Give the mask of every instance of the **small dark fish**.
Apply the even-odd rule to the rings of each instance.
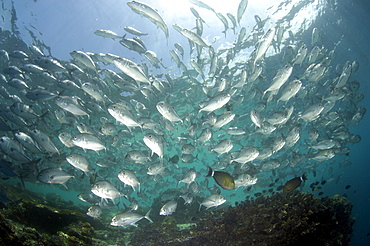
[[[327,181],[325,180],[324,179],[321,183],[321,185],[325,185]]]
[[[324,194],[324,192],[319,192],[318,195],[320,196]]]
[[[174,156],[169,159],[169,161],[175,164],[177,164],[179,160],[179,156],[177,155]]]
[[[218,188],[215,184],[213,187],[209,188],[209,190],[211,193],[212,194],[221,194],[221,192],[219,188],[219,186]]]
[[[250,191],[252,187],[252,186],[250,186],[245,190]]]
[[[269,186],[270,187],[274,186],[276,184],[274,183],[270,183]]]
[[[0,202],[4,204],[5,206],[8,203],[12,203],[15,202],[11,199],[9,197],[6,192],[2,189],[0,189]]]
[[[350,185],[348,185],[344,188],[347,189],[348,189],[352,186]]]
[[[281,185],[281,187],[280,185],[277,189],[277,191],[280,191],[285,187]]]
[[[335,184],[338,184],[341,179],[342,176],[338,176],[335,182]]]
[[[256,197],[258,197],[262,195],[262,193],[258,192],[253,195]]]
[[[4,204],[5,208],[6,207],[8,206],[5,204],[9,204],[13,203],[18,207],[16,208],[20,211],[18,212],[22,212],[19,206],[19,203],[23,200],[21,199],[20,199],[16,201],[12,200],[2,188],[0,188],[0,203]]]
[[[209,166],[209,171],[206,177],[212,176],[218,185],[222,187],[223,189],[228,190],[233,190],[235,187],[235,183],[233,178],[229,173],[221,171],[213,171]]]
[[[0,173],[3,175],[0,175],[1,176],[5,178],[13,177],[17,177],[20,176],[16,173],[12,163],[2,159],[0,161]]]
[[[268,190],[269,193],[272,193],[273,191],[272,187],[271,189]]]
[[[316,189],[321,190],[323,188],[321,186],[317,186]]]
[[[288,193],[294,190],[298,187],[299,187],[302,182],[303,181],[308,179],[304,176],[306,175],[304,173],[301,177],[297,177],[290,180],[286,182],[286,183],[283,188],[283,192],[286,193]]]
[[[94,184],[96,181],[97,175],[96,171],[95,173],[90,174],[90,184]]]
[[[78,195],[78,199],[79,199],[84,202],[92,204],[98,204],[101,200],[100,198],[92,193],[82,193]]]
[[[275,178],[275,183],[279,181],[279,178],[277,178],[276,180]]]

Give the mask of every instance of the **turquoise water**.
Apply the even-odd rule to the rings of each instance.
[[[131,199],[135,198],[141,208],[153,207],[153,200],[162,196],[160,207],[173,198],[182,203],[178,195],[187,191],[204,198],[212,194],[213,190],[208,190],[216,184],[213,178],[206,178],[207,166],[230,173],[236,180],[238,175],[247,173],[258,178],[257,184],[228,191],[217,186],[229,205],[239,202],[260,192],[267,196],[274,192],[288,180],[306,173],[308,180],[299,189],[305,192],[312,192],[319,197],[345,194],[354,204],[353,215],[357,218],[353,240],[354,245],[365,245],[368,240],[367,208],[369,204],[366,147],[369,140],[367,115],[358,123],[352,120],[355,111],[368,105],[367,66],[369,59],[366,45],[369,35],[366,25],[368,5],[355,1],[350,3],[313,1],[282,2],[270,1],[263,6],[251,1],[234,33],[232,22],[228,20],[229,29],[223,34],[224,26],[219,18],[211,11],[181,0],[176,4],[164,1],[145,1],[163,17],[169,29],[169,37],[147,18],[134,13],[124,1],[106,1],[103,5],[99,1],[70,3],[42,1],[4,1],[2,8],[2,21],[3,40],[0,47],[9,53],[19,49],[29,55],[27,59],[10,57],[9,63],[2,64],[2,70],[9,65],[33,64],[38,55],[32,53],[29,46],[33,45],[41,49],[47,57],[57,60],[66,67],[67,61],[81,66],[81,73],[66,69],[48,72],[56,77],[57,81],[51,81],[34,72],[24,72],[23,77],[29,88],[16,88],[8,83],[2,84],[10,94],[2,93],[2,105],[9,106],[19,101],[32,106],[38,114],[49,111],[44,117],[30,120],[29,126],[19,126],[15,123],[8,123],[12,129],[26,131],[36,128],[46,133],[55,144],[61,154],[77,153],[87,157],[94,171],[85,175],[65,161],[65,156],[60,157],[60,162],[50,158],[53,153],[43,150],[44,154],[25,153],[33,160],[42,159],[36,170],[27,172],[25,187],[30,190],[42,193],[58,193],[65,200],[70,200],[88,208],[91,204],[83,203],[76,196],[81,193],[90,193],[92,184],[89,177],[93,173],[97,174],[97,180],[107,180]],[[73,124],[59,122],[55,116],[55,111],[60,109],[53,99],[47,101],[31,100],[25,94],[38,85],[60,96],[79,96],[79,104],[90,116],[76,116],[66,111]],[[241,148],[256,147],[261,153],[281,137],[285,140],[291,129],[296,126],[300,128],[300,138],[292,147],[285,146],[264,160],[254,160],[241,167],[241,163],[229,161]],[[163,65],[156,69],[146,57],[121,45],[118,38],[114,39],[93,34],[98,29],[110,30],[129,39],[135,36],[124,31],[124,26],[131,26],[149,35],[140,36],[148,50],[154,51]],[[202,38],[212,48],[220,61],[215,73],[209,73],[212,56],[211,50],[205,46],[199,54],[196,47],[191,54],[188,40],[171,26],[175,23],[195,32],[195,17],[188,9],[193,6],[204,20]],[[90,150],[84,151],[79,146],[65,147],[57,136],[63,131],[73,136],[80,133],[76,126],[80,123],[87,124],[107,149],[96,152]],[[207,101],[221,93],[230,93],[230,101],[214,112],[217,116],[228,110],[235,114],[235,118],[219,130],[205,123],[207,112],[198,113],[202,106],[200,101]],[[286,82],[274,96],[269,92],[262,96],[279,70],[285,65],[291,64],[303,43],[307,48],[308,55],[316,45],[320,50],[318,57],[312,62],[307,58],[300,64],[293,65],[293,71]],[[127,127],[117,121],[108,111],[109,106],[122,100],[128,102],[135,119],[147,117],[160,124],[153,128]],[[113,54],[138,64],[147,78],[153,77],[151,83],[138,83],[123,74],[119,68],[92,53]],[[291,117],[283,124],[275,124],[276,130],[267,135],[255,133],[258,129],[251,120],[250,113],[252,109],[258,110],[266,120],[275,112],[286,112],[290,106],[294,107]],[[148,167],[161,159],[150,155],[151,150],[143,141],[144,135],[150,132],[163,136],[164,152],[163,162],[168,170],[155,178],[147,174]],[[335,87],[345,94],[331,109],[327,106],[317,119],[307,122],[299,117],[309,106],[318,103],[326,103],[325,99]],[[75,177],[66,182],[68,190],[59,184],[48,185],[37,181],[36,174],[43,169],[58,166]],[[312,159],[317,152],[311,148],[317,141],[334,138],[340,146],[330,148],[334,152],[334,157],[320,162]],[[72,80],[80,87],[85,81],[96,85],[105,99],[101,103],[81,89],[66,89],[57,84],[64,79]],[[257,60],[252,52],[264,43],[264,35],[270,28],[283,29],[282,39],[275,35],[264,56]],[[167,123],[156,108],[156,104],[163,100],[170,104],[184,122]],[[124,186],[117,176],[122,169],[133,170],[140,181],[141,192],[134,191],[128,186]],[[276,102],[286,85],[294,79],[302,80],[302,87],[295,97],[286,102]],[[347,61],[360,63],[359,68],[351,73],[349,80],[343,87],[335,85]],[[92,57],[97,70],[86,68],[69,54],[75,50],[85,52]],[[222,14],[231,13],[236,16],[239,1],[232,1],[227,5],[204,1]],[[317,80],[303,76],[312,63],[326,66],[325,73]],[[125,158],[128,152],[133,150],[142,150],[149,158],[143,164],[128,162]],[[235,87],[244,69],[249,79],[255,70],[255,63],[262,67],[261,75],[253,81],[248,81],[241,87]],[[124,81],[115,81],[104,73],[103,69],[110,69],[120,74],[134,89],[125,94],[130,88],[116,85]],[[231,139],[233,146],[229,153],[219,154],[211,151],[220,141],[227,138]],[[185,51],[183,58],[177,50],[181,60],[186,68],[178,66],[168,51],[176,49],[173,43],[180,43]],[[192,144],[197,148],[192,155],[195,159],[189,163],[181,160],[183,144]],[[179,183],[192,167],[197,171],[197,177],[188,190],[187,184]],[[118,209],[106,210],[102,216],[111,217],[130,204],[127,199],[116,198],[116,202],[121,201]],[[202,130],[209,127],[213,134],[211,140],[204,144],[197,140]],[[246,131],[243,135],[233,136],[226,133],[227,127],[239,127]],[[115,126],[114,135],[108,135],[101,131],[102,125],[108,122]],[[318,140],[310,143],[308,134],[311,127],[319,131]],[[190,63],[195,60],[205,74],[205,82]],[[278,160],[279,166],[271,169],[263,166],[267,160]],[[297,154],[303,155],[303,161],[296,165],[292,165],[292,157]],[[247,29],[242,43],[235,44],[242,27]],[[310,183],[328,181],[321,189],[311,189]],[[314,27],[320,32],[320,38],[313,42],[312,35]],[[18,167],[20,162],[5,154],[4,158]],[[191,124],[197,124],[195,136],[188,135]],[[15,139],[12,131],[2,131],[0,135]],[[363,101],[357,102],[355,96],[358,92],[366,95]],[[221,79],[226,79],[226,86],[223,90],[217,86]],[[355,144],[352,138],[355,134],[361,136],[361,142]],[[169,159],[176,155],[180,156],[179,163],[172,163]],[[357,92],[351,86],[355,80],[361,84]],[[7,80],[20,75],[4,74]],[[262,21],[258,27],[255,15],[259,16]],[[176,191],[169,195],[164,192],[172,189]],[[144,93],[147,89],[152,93],[151,97]],[[132,98],[144,105],[144,110]],[[339,138],[339,133],[348,135]],[[107,164],[103,168],[99,163]]]

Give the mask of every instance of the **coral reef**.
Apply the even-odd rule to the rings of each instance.
[[[246,201],[234,207],[226,209],[217,209],[197,222],[197,225],[181,231],[177,228],[175,223],[167,222],[150,224],[135,231],[131,239],[131,245],[256,245],[350,245],[352,226],[355,220],[351,217],[352,203],[345,198],[337,195],[331,198],[316,198],[311,194],[295,191],[287,194],[278,193],[270,197],[259,196],[256,200]]]
[[[96,229],[104,229],[105,227],[99,220],[95,220],[85,215],[85,211],[78,207],[74,206],[72,202],[63,201],[57,194],[48,194],[44,197],[39,194],[23,190],[21,187],[7,185],[7,193],[12,197],[24,197],[17,203],[13,203],[7,204],[6,209],[0,210],[0,245],[56,245],[60,246],[69,245],[106,245],[103,240],[101,244],[98,239],[94,239]]]
[[[158,208],[152,208],[153,212],[154,223],[143,221],[138,223],[139,227],[109,227],[109,218],[103,218],[102,221],[93,219],[85,215],[84,210],[64,201],[54,195],[47,195],[48,200],[41,196],[33,194],[23,195],[24,199],[17,204],[9,204],[0,211],[0,245],[95,245],[99,246],[110,245],[237,245],[350,245],[352,226],[355,220],[351,217],[352,203],[345,198],[338,195],[333,197],[317,198],[311,194],[295,191],[286,194],[277,193],[270,197],[259,196],[254,200],[247,200],[233,207],[221,207],[208,210],[203,209],[199,214],[196,202],[187,207],[180,205],[174,214],[166,217],[157,215]],[[15,197],[14,190],[6,190]],[[155,205],[160,206],[160,202]]]

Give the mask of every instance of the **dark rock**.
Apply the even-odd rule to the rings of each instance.
[[[311,194],[296,191],[286,194],[278,193],[270,197],[259,196],[256,200],[242,202],[239,206],[216,210],[200,220],[194,228],[179,231],[176,226],[170,223],[157,223],[146,225],[135,231],[131,239],[131,245],[256,245],[336,245],[350,245],[352,226],[355,220],[351,217],[352,203],[345,198],[338,195],[331,198],[316,198]]]

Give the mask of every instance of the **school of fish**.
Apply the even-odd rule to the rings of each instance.
[[[225,16],[200,0],[189,0],[192,5],[189,14],[194,20],[194,26],[183,27],[175,23],[167,23],[155,7],[139,1],[127,1],[128,7],[150,25],[155,25],[163,34],[163,39],[167,41],[173,64],[165,64],[145,42],[145,38],[152,35],[128,26],[123,27],[126,34],[121,35],[109,30],[95,30],[96,38],[112,38],[124,48],[142,55],[149,63],[135,61],[113,54],[96,53],[78,50],[71,51],[69,62],[47,55],[36,45],[11,50],[0,47],[0,123],[1,175],[43,185],[56,184],[62,189],[74,190],[81,194],[77,197],[91,206],[87,211],[88,216],[99,218],[106,209],[123,203],[128,209],[112,218],[111,226],[137,226],[137,222],[144,218],[151,223],[150,213],[168,216],[176,212],[178,203],[190,204],[195,202],[194,196],[203,197],[199,202],[199,210],[213,208],[226,203],[234,192],[248,192],[256,184],[263,188],[277,178],[290,182],[283,190],[289,192],[299,186],[305,177],[290,179],[305,172],[308,179],[317,166],[328,168],[335,158],[346,158],[352,145],[361,141],[361,136],[350,133],[350,128],[360,122],[367,110],[359,104],[365,96],[359,91],[360,83],[354,79],[360,64],[356,61],[335,61],[336,51],[322,46],[324,37],[317,28],[312,28],[311,41],[299,40],[285,23],[275,24],[256,16],[254,27],[243,26],[243,16],[248,6],[248,0],[241,0],[234,13],[229,13]],[[219,36],[234,35],[236,41],[226,48],[215,47],[202,35],[207,21],[200,16],[198,9],[210,10],[223,23],[224,29]],[[171,188],[179,193],[171,197],[163,197],[160,211],[148,210],[144,216],[135,212],[139,207],[151,207],[153,199]],[[185,38],[174,43],[168,42],[172,32],[179,32]],[[190,60],[183,60],[186,52],[190,53]]]

